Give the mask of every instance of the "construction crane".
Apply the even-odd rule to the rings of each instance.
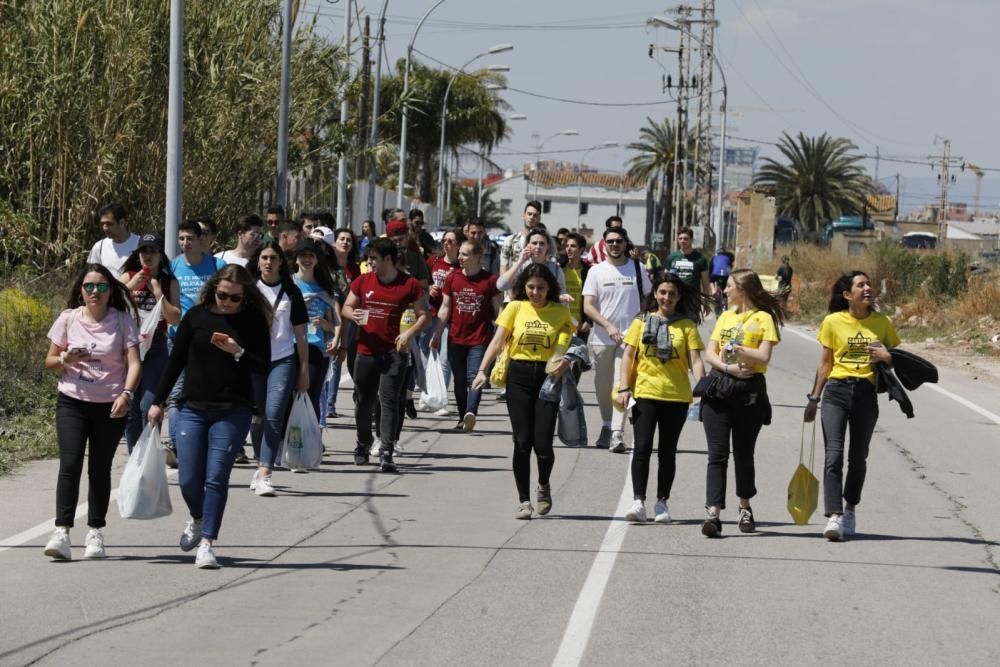
[[[974,215],[978,215],[980,212],[980,207],[981,187],[984,171],[978,166],[971,163],[965,162],[962,167],[963,171],[966,169],[970,170],[976,177],[976,182],[974,206]]]

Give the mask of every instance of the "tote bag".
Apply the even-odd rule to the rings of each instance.
[[[816,509],[818,502],[819,483],[812,471],[814,466],[816,437],[816,428],[814,420],[812,427],[809,467],[804,466],[805,421],[803,423],[800,444],[800,461],[794,472],[788,487],[788,493],[787,508],[796,525],[806,525]]]

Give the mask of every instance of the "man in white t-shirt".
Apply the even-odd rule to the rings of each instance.
[[[590,253],[590,260],[592,265],[605,261],[607,257],[606,246],[603,238],[591,246]],[[621,217],[617,215],[613,215],[608,218],[605,224],[606,228],[610,228],[614,227],[623,228],[623,221]]]
[[[619,372],[617,367],[622,357],[624,336],[630,324],[641,310],[643,297],[651,292],[652,284],[645,270],[628,256],[626,249],[629,237],[621,227],[607,227],[603,235],[607,256],[606,260],[590,268],[582,291],[584,312],[594,322],[588,345],[593,365],[595,386],[602,422],[602,429],[596,445],[616,453],[625,453],[624,429],[625,413],[614,413],[611,396],[612,389]]]
[[[248,261],[253,255],[259,246],[264,233],[263,231],[264,223],[258,215],[252,214],[238,217],[236,224],[236,247],[215,254],[216,258],[220,259],[227,264],[236,264],[246,267]]]
[[[127,227],[127,217],[123,205],[112,203],[101,208],[98,212],[98,217],[105,237],[93,245],[88,257],[88,263],[103,265],[110,270],[113,275],[117,276],[121,274],[122,267],[129,255],[137,248],[140,238],[138,234],[130,233]]]

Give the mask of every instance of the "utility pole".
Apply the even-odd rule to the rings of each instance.
[[[900,174],[897,172],[895,176],[896,186],[895,204],[894,211],[894,224],[898,224],[899,205],[900,189]]]
[[[880,153],[880,149],[878,145],[876,145],[875,165],[874,174],[874,181],[878,182],[879,178],[879,171]]]
[[[170,13],[169,72],[168,97],[167,163],[166,170],[165,234],[165,249],[169,258],[174,258],[178,253],[178,229],[182,215],[183,187],[183,93],[184,71],[184,0],[171,0]]]
[[[371,66],[370,53],[370,16],[365,15],[362,43],[360,94],[360,101],[358,113],[359,123],[359,135],[355,146],[366,146],[368,133],[369,103]],[[368,173],[366,151],[359,151],[354,172],[356,181],[361,174]]]
[[[344,48],[346,59],[346,69],[344,82],[341,93],[342,97],[340,113],[340,121],[341,127],[345,127],[348,121],[349,106],[348,97],[351,78],[352,62],[351,53],[351,2],[349,1],[345,9]],[[350,228],[352,226],[346,218],[347,180],[347,170],[346,145],[342,150],[338,163],[337,205],[336,222],[337,226]]]
[[[288,203],[288,154],[290,69],[291,47],[292,17],[292,0],[284,0],[282,24],[282,57],[279,94],[280,100],[279,112],[276,181],[276,203],[282,206],[287,218],[290,214]]]
[[[380,13],[377,43],[377,53],[375,65],[375,86],[372,107],[372,117],[371,130],[368,144],[370,152],[369,160],[370,164],[367,218],[375,222],[375,194],[377,175],[377,166],[374,154],[378,139],[378,125],[380,110],[381,78],[382,60],[385,36],[384,32],[385,24],[385,16],[389,0],[385,0]]]
[[[702,0],[700,28],[701,32],[700,37],[701,43],[697,45],[699,57],[698,76],[696,82],[696,93],[698,97],[697,115],[697,129],[695,137],[694,173],[697,208],[706,218],[693,221],[708,227],[711,219],[712,141],[712,100],[714,61],[713,56],[715,28],[715,0]],[[699,189],[699,176],[704,178],[703,188]]]
[[[944,240],[946,233],[948,201],[948,191],[955,181],[955,177],[950,174],[950,168],[954,166],[959,167],[964,161],[963,157],[951,157],[951,143],[950,139],[935,137],[935,144],[940,140],[943,145],[943,152],[940,159],[941,165],[941,172],[938,176],[939,185],[941,189],[938,216],[939,232],[938,230],[939,239]],[[931,160],[938,161],[937,156],[930,156]]]

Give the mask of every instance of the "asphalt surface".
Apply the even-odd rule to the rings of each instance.
[[[122,521],[113,502],[105,532],[108,560],[52,563],[41,554],[50,529],[30,530],[52,520],[57,463],[39,461],[0,481],[0,665],[178,664],[245,665],[314,664],[357,665],[501,664],[524,665],[694,664],[699,665],[852,664],[863,665],[1000,665],[1000,514],[995,510],[1000,493],[1000,386],[943,368],[940,387],[975,404],[979,411],[928,387],[910,394],[918,416],[910,420],[883,398],[855,540],[836,544],[823,540],[821,509],[807,526],[794,526],[785,508],[787,483],[798,461],[802,409],[818,356],[817,344],[787,330],[768,375],[775,420],[758,439],[757,534],[739,533],[732,508],[724,512],[724,539],[710,540],[700,535],[705,483],[705,439],[700,424],[688,422],[682,435],[671,505],[674,524],[631,526],[619,520],[630,457],[592,448],[557,447],[551,515],[527,522],[512,519],[516,498],[510,466],[511,445],[507,409],[488,392],[474,435],[449,430],[457,419],[426,416],[406,426],[399,476],[353,466],[350,392],[340,394],[341,419],[324,434],[329,450],[321,470],[304,475],[276,472],[277,498],[257,498],[246,489],[253,467],[237,466],[217,551],[222,570],[200,571],[176,544],[187,514],[172,480],[173,516],[155,521]],[[82,556],[85,518],[73,529],[74,555]],[[600,427],[596,406],[587,408],[592,441]],[[584,397],[593,405],[592,381],[584,375]],[[817,473],[821,478],[822,436],[817,438]],[[115,482],[126,459],[123,447],[116,460]],[[730,472],[729,507],[736,507]],[[655,462],[649,484],[655,491]]]

